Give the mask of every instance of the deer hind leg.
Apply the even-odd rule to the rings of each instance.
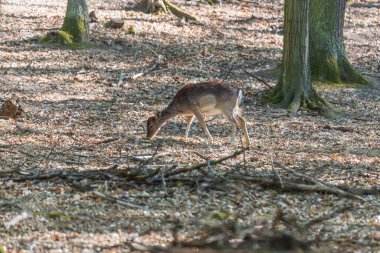
[[[200,111],[196,106],[195,108],[192,109],[194,110],[192,110],[199,123],[204,130],[207,136],[208,137],[211,144],[213,143],[213,138],[209,132],[207,126],[206,126],[204,118]]]
[[[185,141],[187,141],[190,129],[190,128],[195,117],[196,116],[192,115],[190,116],[185,116],[185,119],[187,123],[185,134]]]
[[[249,148],[251,144],[247,129],[246,125],[246,121],[245,120],[241,115],[237,114],[236,117],[237,123],[238,121],[239,127],[243,130],[245,141],[246,147]]]

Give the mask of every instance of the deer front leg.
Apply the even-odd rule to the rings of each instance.
[[[185,134],[185,141],[187,141],[190,129],[190,128],[195,117],[196,116],[192,115],[190,116],[185,116],[185,119],[187,123]]]
[[[209,132],[207,127],[205,123],[203,115],[201,113],[198,108],[193,108],[193,112],[199,123],[204,130],[206,134],[209,139],[210,143],[213,144],[213,138]]]
[[[236,144],[236,137],[237,127],[235,122],[231,122],[230,120],[231,126],[230,145],[233,146]]]
[[[250,148],[251,143],[250,140],[247,129],[246,125],[246,121],[245,120],[242,116],[238,115],[236,117],[237,123],[238,121],[239,126],[243,131],[245,139],[246,147],[249,148]]]
[[[231,146],[234,146],[236,143],[235,139],[236,139],[237,126],[237,122],[233,115],[232,115],[228,113],[224,113],[224,114],[226,118],[230,123],[231,124],[230,143]]]

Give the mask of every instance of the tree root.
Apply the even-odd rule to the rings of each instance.
[[[73,45],[73,39],[72,41],[73,36],[61,30],[57,30],[59,31],[54,31],[47,34],[43,37],[40,39],[40,43],[58,43],[64,45]]]
[[[96,47],[98,46],[94,43],[88,43],[74,42],[72,38],[73,38],[73,36],[66,32],[61,30],[57,30],[49,33],[42,37],[39,41],[40,43],[45,44],[56,44],[69,47],[70,48],[75,48],[92,47]]]
[[[288,113],[293,115],[300,109],[316,111],[322,115],[327,116],[333,116],[336,111],[328,102],[321,97],[313,90],[311,94],[310,94],[308,98],[304,98],[303,94],[297,94],[297,91],[290,99],[286,97],[283,91],[281,85],[278,84],[269,92],[264,96],[264,100],[278,105],[282,108],[286,109]]]
[[[175,15],[181,18],[184,18],[188,20],[196,21],[197,19],[198,18],[193,15],[189,14],[181,10],[180,8],[166,0],[163,0],[164,3],[169,10]]]
[[[346,57],[345,57],[339,65],[340,68],[339,73],[340,76],[342,81],[350,83],[364,84],[363,85],[369,84],[369,81],[367,80],[360,74],[356,71]]]
[[[195,21],[197,20],[197,17],[186,12],[182,10],[177,6],[171,3],[170,1],[166,0],[143,0],[142,3],[143,7],[145,8],[148,13],[166,13],[170,12],[177,16],[177,17]]]

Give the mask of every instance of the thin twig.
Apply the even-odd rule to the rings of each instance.
[[[319,181],[304,174],[299,173],[294,170],[283,165],[280,161],[276,160],[272,162],[281,168],[291,173],[296,176],[303,178],[317,185],[322,185],[327,186],[326,184]]]
[[[227,73],[222,80],[221,83],[224,83],[227,79],[231,73],[233,69],[233,66],[231,66]]]
[[[244,72],[249,75],[253,77],[263,83],[269,88],[271,89],[273,88],[269,83],[253,74],[244,69],[243,70]]]
[[[160,149],[162,142],[160,141],[157,145],[156,149],[152,156],[141,164],[137,169],[139,170],[148,164],[154,159],[157,154],[159,149]]]
[[[160,172],[162,183],[164,189],[165,195],[168,195],[166,184],[164,173],[160,167]]]

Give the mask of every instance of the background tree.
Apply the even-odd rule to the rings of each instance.
[[[346,4],[346,0],[310,0],[310,55],[311,73],[314,80],[327,81],[337,83],[345,82],[354,83],[367,83],[367,80],[355,71],[347,58],[346,52],[343,39],[343,33]]]
[[[53,42],[58,42],[62,44],[66,44],[71,45],[75,43],[85,43],[89,41],[89,16],[88,9],[87,0],[68,0],[67,5],[66,13],[63,24],[61,29],[56,32],[49,33],[40,40],[42,43]]]
[[[318,96],[312,85],[311,80],[309,58],[309,0],[285,0],[285,15],[282,69],[280,79],[278,83],[273,90],[266,95],[266,98],[284,108],[287,108],[288,112],[295,113],[302,107],[318,110],[324,113],[328,113],[331,109],[327,102]]]
[[[89,41],[89,18],[87,0],[68,0],[65,18],[62,28],[60,30],[67,33],[71,38],[73,42],[77,42],[84,43]]]

